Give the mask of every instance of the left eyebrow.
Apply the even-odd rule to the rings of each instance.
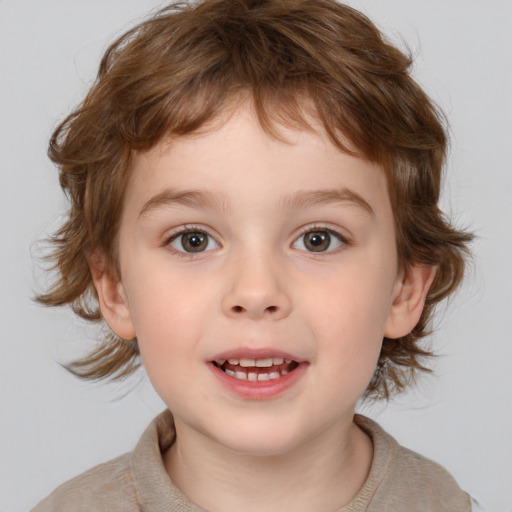
[[[171,207],[176,205],[180,205],[193,208],[204,209],[227,209],[227,203],[224,197],[209,191],[197,190],[177,190],[169,188],[149,199],[141,209],[138,216],[140,217],[156,209],[163,207]]]
[[[302,209],[317,206],[343,204],[353,205],[364,210],[375,218],[375,212],[368,202],[359,194],[347,188],[340,189],[332,189],[308,191],[300,191],[283,197],[280,202],[283,208]]]

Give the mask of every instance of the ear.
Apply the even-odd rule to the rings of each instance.
[[[397,282],[397,290],[395,296],[387,322],[384,336],[391,339],[397,339],[410,333],[419,321],[424,307],[426,296],[435,276],[436,271],[436,267],[431,265],[412,266]]]
[[[123,339],[130,340],[135,338],[136,334],[126,296],[122,283],[107,266],[105,257],[100,254],[96,253],[88,258],[88,260],[102,315],[104,319],[112,331],[118,336]]]

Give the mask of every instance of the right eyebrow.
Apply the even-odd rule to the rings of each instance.
[[[345,187],[340,189],[324,189],[308,191],[299,191],[293,194],[285,196],[281,201],[281,206],[289,208],[298,209],[326,205],[341,205],[346,204],[358,207],[375,218],[375,212],[369,203],[360,195],[351,189]]]
[[[223,210],[227,209],[227,201],[221,196],[208,191],[198,190],[183,190],[167,189],[162,192],[150,198],[144,205],[139,212],[138,217],[146,215],[150,212],[162,207],[171,207],[176,205],[180,205],[192,208],[201,209],[218,209]]]

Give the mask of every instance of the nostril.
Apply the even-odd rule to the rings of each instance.
[[[243,313],[245,310],[244,306],[236,305],[231,307],[232,312],[239,314],[239,313]],[[276,306],[269,306],[264,309],[265,314],[266,313],[274,313],[278,311],[278,307]]]

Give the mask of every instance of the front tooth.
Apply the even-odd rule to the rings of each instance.
[[[247,375],[249,381],[256,381],[258,380],[258,376],[257,373],[251,372],[250,371]]]
[[[239,364],[239,360],[234,358],[229,358],[228,360],[229,364],[233,365],[237,365]]]
[[[268,358],[266,359],[258,359],[255,361],[255,365],[258,367],[271,367],[273,363],[273,359],[272,358]]]
[[[239,361],[240,366],[245,367],[254,367],[255,365],[255,360],[253,359],[245,358],[241,358]]]
[[[283,358],[277,357],[275,358],[273,358],[272,363],[273,361],[273,365],[279,365],[283,364],[284,360]]]
[[[259,373],[257,377],[258,381],[266,381],[270,379],[270,377],[268,373],[261,373],[260,375]]]
[[[235,377],[240,380],[247,380],[248,378],[247,373],[242,371],[236,371],[235,373]]]

